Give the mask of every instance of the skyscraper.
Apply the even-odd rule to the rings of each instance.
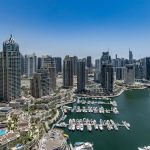
[[[77,91],[80,92],[84,92],[85,90],[85,61],[81,60],[78,60],[77,65]]]
[[[109,52],[103,52],[102,54],[101,61],[101,65],[106,64],[111,64],[111,55],[110,57]]]
[[[150,80],[150,57],[146,57],[145,59],[144,57],[144,73],[145,71],[144,75],[145,73],[145,78],[146,80]]]
[[[87,56],[87,67],[90,68],[92,67],[92,60],[91,56]]]
[[[66,56],[65,57],[63,63],[63,87],[65,88],[69,88],[73,86],[73,64],[71,56],[70,58],[69,55],[68,55]]]
[[[42,90],[41,77],[41,73],[34,73],[33,77],[30,82],[31,95],[36,98],[40,98],[42,95]]]
[[[54,62],[54,58],[52,56],[46,55],[47,56],[42,56],[42,59],[41,68],[45,68],[43,67],[47,66],[47,64],[50,64]]]
[[[41,69],[42,65],[42,58],[40,57],[38,57],[37,65],[37,69]]]
[[[49,65],[48,63],[46,68],[48,69],[48,72],[50,80],[50,87],[51,91],[54,91],[56,88],[56,71],[55,62],[51,62]]]
[[[100,78],[101,68],[101,60],[100,59],[96,59],[95,62],[95,70],[94,77],[94,81],[99,82],[100,82]]]
[[[144,64],[142,59],[138,60],[135,64],[135,79],[143,79],[144,77],[144,70],[143,66]]]
[[[129,85],[133,84],[135,81],[135,69],[133,64],[128,64],[124,67],[126,67],[125,70],[125,83]]]
[[[129,64],[132,64],[133,62],[133,55],[131,50],[129,48]]]
[[[116,76],[116,80],[124,80],[125,78],[125,67],[117,67],[115,68]]]
[[[42,68],[38,70],[37,69],[37,73],[34,73],[33,78],[32,78],[30,83],[31,95],[36,98],[39,98],[43,96],[47,96],[49,95],[51,91],[51,86],[50,88],[51,81],[49,73],[47,68]]]
[[[104,90],[104,91],[109,93],[113,92],[113,85],[114,81],[113,70],[113,66],[109,64],[104,64],[103,66],[102,64],[101,77],[101,83],[102,87]]]
[[[110,70],[108,72],[108,66],[109,68],[110,69],[110,66],[108,65],[111,65],[111,55],[110,57],[109,52],[104,52],[103,51],[102,56],[100,60],[100,67],[101,67],[99,72],[100,76],[100,81],[102,85],[103,88],[107,90],[109,90],[109,87],[106,87],[111,85],[110,84],[112,83],[109,83],[109,85],[107,85],[106,81],[111,82],[111,79],[112,81],[113,79],[114,78],[110,79],[107,79],[111,77],[111,75],[112,75],[113,77],[113,73],[111,74],[111,72]],[[108,73],[109,76],[108,77],[106,76]],[[112,82],[113,84],[113,80]]]
[[[24,62],[25,68],[24,66],[25,70],[24,72],[27,77],[32,77],[35,72],[36,72],[37,68],[37,57],[34,53],[30,55],[25,55]]]
[[[92,57],[91,56],[87,56],[87,63],[86,61],[87,68],[89,73],[92,73]]]
[[[19,97],[21,93],[21,57],[19,50],[19,46],[14,40],[11,35],[9,39],[4,42],[3,43],[3,50],[0,54],[0,99],[4,101],[9,101]]]
[[[77,75],[77,67],[78,57],[77,56],[73,56],[72,58],[73,66],[73,75]]]
[[[56,67],[56,72],[57,74],[62,72],[62,61],[61,57],[54,57],[54,59]]]
[[[85,85],[88,85],[89,81],[88,74],[88,70],[86,66],[85,71]],[[84,62],[86,63],[85,60]]]
[[[24,75],[24,57],[21,53],[21,75]]]

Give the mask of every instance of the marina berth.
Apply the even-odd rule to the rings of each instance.
[[[104,114],[108,114],[112,113],[115,114],[119,114],[119,112],[117,108],[117,104],[116,101],[111,101],[111,99],[109,98],[102,99],[94,98],[82,97],[78,97],[76,101],[76,105],[75,105],[72,107],[65,106],[64,108],[72,112],[79,113],[85,113]],[[73,131],[84,131],[84,130],[86,126],[87,131],[91,132],[93,129],[103,131],[104,129],[109,131],[114,130],[118,131],[119,129],[119,127],[124,127],[128,130],[130,130],[130,124],[125,121],[123,121],[120,123],[115,123],[112,119],[110,120],[104,120],[100,119],[98,123],[95,119],[84,118],[82,119],[78,119],[72,118],[71,120],[70,118],[68,124],[64,122],[61,123],[56,125],[58,127],[63,127],[61,128],[68,127],[68,130]],[[110,107],[105,108],[106,105]],[[82,105],[77,105],[77,104],[81,104]],[[95,105],[97,106],[94,106]]]
[[[101,113],[102,114],[107,113],[107,114],[111,113],[115,114],[119,114],[119,112],[117,108],[116,107],[112,107],[109,109],[105,109],[103,106],[99,107],[94,107],[96,106],[92,107],[90,106],[84,107],[86,106],[81,107],[79,106],[75,106],[73,107],[71,112],[82,113]]]
[[[107,131],[114,130],[118,131],[119,129],[119,127],[124,127],[128,130],[130,130],[130,124],[125,121],[122,121],[122,125],[121,123],[116,123],[112,120],[102,120],[101,118],[99,122],[98,122],[94,119],[85,118],[81,119],[76,119],[72,118],[74,119],[69,119],[69,123],[68,124],[64,122],[60,123],[61,124],[56,124],[57,127],[63,128],[68,127],[68,130],[73,131],[84,131],[84,127],[85,125],[88,131],[92,131],[93,129],[97,130],[99,129],[101,131],[105,129],[109,130]]]

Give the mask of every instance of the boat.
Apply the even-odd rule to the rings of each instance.
[[[145,146],[142,148],[138,147],[138,150],[150,150],[150,146]]]
[[[90,143],[88,142],[85,142],[84,144],[83,142],[78,142],[76,145],[75,148],[74,148],[75,150],[93,150],[93,144]],[[77,144],[80,146],[77,146]],[[83,144],[82,143],[83,143]]]
[[[71,130],[72,130],[72,125],[69,125],[68,129]]]
[[[114,114],[119,114],[119,112],[115,106],[112,110],[113,110]]]
[[[80,130],[80,126],[78,125],[76,125],[76,129],[79,130]]]
[[[125,121],[122,121],[123,125],[125,126],[127,130],[130,130],[130,124]]]
[[[116,124],[114,124],[114,129],[117,130],[118,130],[118,128]]]
[[[92,127],[91,124],[88,124],[87,127],[88,131],[92,131]]]
[[[77,142],[73,145],[76,146],[80,146],[84,144],[84,142]]]
[[[102,132],[103,128],[103,125],[101,124],[99,124],[99,128]]]
[[[72,127],[72,131],[75,131],[75,124],[73,124]]]
[[[97,131],[98,129],[98,124],[94,124],[96,125],[94,126]]]
[[[82,123],[80,126],[80,131],[83,131],[84,129],[84,127]]]

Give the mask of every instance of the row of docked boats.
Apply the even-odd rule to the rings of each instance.
[[[107,113],[111,113],[111,112],[115,114],[119,114],[119,112],[117,108],[118,107],[111,107],[111,109],[105,109],[105,108],[101,106],[102,107],[93,107],[89,106],[87,107],[83,106],[83,107],[78,106],[74,106],[71,110],[71,112],[82,113],[80,112],[89,113],[101,113],[102,114]]]
[[[107,130],[118,130],[118,127],[124,126],[125,127],[129,130],[130,128],[130,124],[125,121],[122,121],[122,124],[116,123],[112,120],[104,120],[100,119],[98,123],[96,120],[85,118],[81,119],[69,119],[68,129],[72,131],[78,130],[79,131],[83,131],[85,127],[85,125],[88,131],[92,131],[92,129],[93,125],[95,129],[98,130],[98,129],[102,131],[105,128],[107,128]]]
[[[93,104],[106,105],[113,105],[111,106],[117,107],[117,105],[116,101],[105,102],[103,101],[95,101],[91,100],[93,101],[87,100],[88,101],[85,100],[81,100],[77,99],[77,104],[84,104],[82,105],[87,104],[91,104],[95,105]]]

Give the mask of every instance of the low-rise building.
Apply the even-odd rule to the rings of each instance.
[[[5,119],[9,116],[12,111],[12,107],[0,107],[0,118],[5,118]]]
[[[8,145],[9,145],[17,140],[20,136],[20,134],[19,133],[9,132],[7,133],[2,136],[0,136],[0,149],[3,150],[7,150],[8,149]]]

